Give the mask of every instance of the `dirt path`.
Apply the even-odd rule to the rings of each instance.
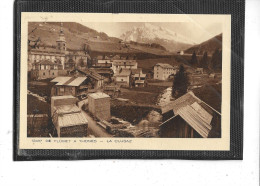
[[[106,131],[106,130],[102,128],[98,125],[97,125],[96,121],[93,120],[91,116],[90,116],[83,110],[82,109],[82,107],[84,103],[84,101],[80,101],[78,104],[79,108],[81,108],[83,115],[84,114],[88,121],[88,132],[90,135],[94,135],[96,137],[113,137],[112,135],[107,132]]]

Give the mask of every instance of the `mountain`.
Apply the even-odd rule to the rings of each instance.
[[[203,55],[203,53],[207,51],[208,55],[212,55],[216,49],[217,49],[221,50],[222,48],[222,33],[208,40],[197,45],[195,45],[186,50],[185,49],[185,53],[191,54],[195,51],[196,54]]]
[[[192,45],[193,44],[195,44],[187,38],[168,29],[163,27],[154,25],[150,23],[144,23],[142,26],[138,27],[134,27],[130,30],[127,31],[120,36],[121,39],[125,41],[132,41],[140,43],[151,43],[149,44],[155,43],[160,45],[164,47],[168,50],[172,52],[176,52],[177,51],[186,49]]]
[[[144,54],[150,56],[157,55],[170,55],[170,53],[165,50],[165,48],[157,44],[150,45],[136,42],[137,43],[131,43],[123,44],[121,39],[114,37],[110,37],[105,33],[97,31],[75,22],[63,22],[63,31],[66,39],[67,45],[67,50],[83,50],[88,44],[88,48],[92,53],[94,55],[110,54],[112,53],[123,54],[127,55],[129,53],[142,55]],[[38,45],[46,47],[56,47],[56,41],[59,35],[61,23],[57,22],[30,22],[28,25],[28,31],[30,43],[34,44],[37,42]]]

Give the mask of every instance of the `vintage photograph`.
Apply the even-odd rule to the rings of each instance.
[[[62,138],[66,137],[79,138],[214,138],[222,138],[222,63],[222,51],[223,23],[210,20],[199,22],[113,22],[96,22],[78,21],[70,22],[61,20],[53,22],[47,19],[40,22],[36,21],[29,21],[27,25],[27,121],[27,138]]]

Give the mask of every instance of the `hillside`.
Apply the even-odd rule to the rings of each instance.
[[[144,53],[155,55],[170,55],[170,53],[166,51],[163,47],[158,47],[158,45],[145,45],[137,43],[133,44],[122,44],[120,39],[114,37],[110,37],[106,34],[102,32],[97,32],[97,31],[82,25],[78,23],[72,22],[63,22],[63,28],[64,34],[66,38],[67,44],[67,50],[83,50],[87,44],[89,50],[93,53],[116,53],[120,54],[133,53]],[[60,29],[60,23],[56,22],[49,22],[45,23],[41,22],[30,22],[28,25],[29,40],[33,41],[40,40],[38,45],[48,47],[55,47],[57,38],[58,38]]]
[[[222,34],[220,34],[208,40],[197,45],[195,45],[192,47],[184,51],[186,52],[184,53],[191,54],[195,51],[195,53],[199,55],[203,55],[203,53],[207,51],[208,55],[212,55],[216,49],[222,49]]]

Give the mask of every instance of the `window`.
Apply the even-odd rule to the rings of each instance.
[[[51,74],[54,75],[54,72]]]
[[[45,72],[43,72],[43,76],[45,76]]]
[[[60,93],[64,93],[64,87],[60,87]]]
[[[123,81],[123,79],[120,80]]]

